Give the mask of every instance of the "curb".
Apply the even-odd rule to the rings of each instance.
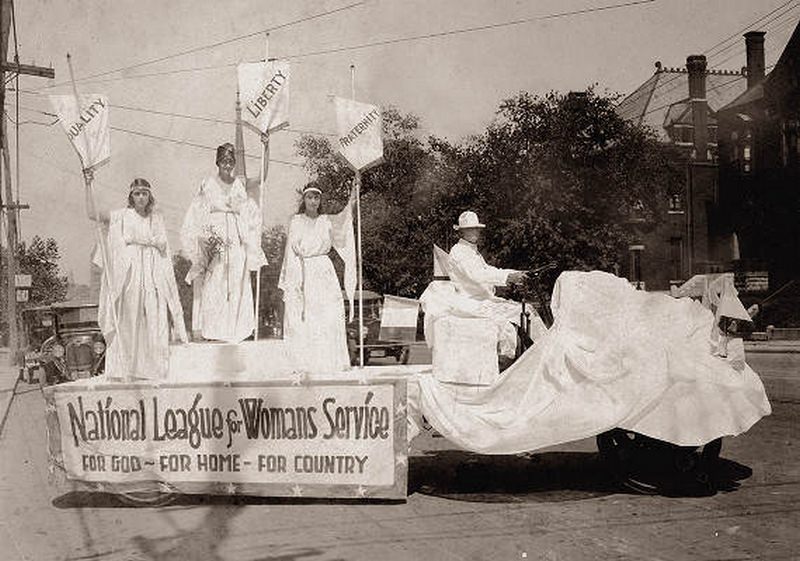
[[[745,345],[745,353],[758,353],[789,354],[800,354],[800,346],[793,346],[789,345],[785,346],[751,346]]]
[[[10,389],[6,389],[0,390],[0,438],[1,438],[11,405],[12,405],[20,379],[18,375],[13,385]]]

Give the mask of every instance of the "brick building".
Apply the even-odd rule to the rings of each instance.
[[[676,148],[676,156],[685,167],[685,180],[671,191],[667,214],[659,223],[650,223],[632,218],[629,225],[634,233],[623,272],[631,281],[648,290],[668,290],[671,284],[680,284],[695,274],[720,271],[729,268],[735,254],[735,243],[731,235],[719,229],[717,144],[718,110],[738,97],[746,88],[745,71],[708,70],[705,55],[688,56],[685,68],[665,68],[657,61],[655,73],[617,106],[618,115],[636,124],[650,127],[664,144]]]
[[[763,268],[768,270],[770,290],[774,291],[793,279],[800,277],[800,159],[800,27],[798,25],[771,72],[765,76],[764,32],[750,32],[745,35],[748,69],[748,88],[719,111],[720,152],[720,202],[727,220],[723,225],[728,232],[735,233],[740,243],[741,259],[737,264],[740,270],[751,271]]]

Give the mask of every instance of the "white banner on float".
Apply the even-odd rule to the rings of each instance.
[[[383,159],[382,117],[380,108],[374,105],[363,103],[348,99],[336,97],[334,101],[336,112],[338,137],[337,142],[339,151],[352,167],[358,171],[380,163]]]
[[[285,382],[181,384],[65,384],[47,389],[51,461],[62,468],[69,479],[85,482],[101,482],[113,486],[139,481],[160,481],[183,493],[209,493],[218,485],[232,486],[236,493],[266,496],[336,496],[405,497],[407,462],[405,399],[405,381],[394,379],[367,381],[314,381],[303,386]]]
[[[48,96],[58,118],[70,141],[80,157],[83,169],[94,169],[107,162],[110,158],[109,105],[108,97],[104,95],[92,94],[80,96],[80,106],[76,102],[75,95],[54,95]]]
[[[240,99],[242,106],[242,115],[245,121],[249,123],[262,132],[270,132],[289,125],[290,85],[290,64],[285,61],[271,61],[269,62],[247,63],[240,63],[237,68]]]

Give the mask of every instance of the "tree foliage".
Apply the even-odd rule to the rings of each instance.
[[[17,310],[18,318],[22,311],[28,308],[47,305],[64,300],[67,294],[68,279],[60,269],[59,262],[61,257],[57,242],[52,238],[42,238],[38,236],[34,236],[29,243],[22,242],[18,244],[16,254],[16,262],[17,274],[24,274],[31,275],[31,287],[28,294],[28,301],[17,303]],[[4,286],[0,293],[0,303],[2,307],[2,332],[7,333],[8,309],[7,292]],[[7,266],[7,253],[3,251],[0,261],[0,276],[5,284],[8,275]]]
[[[666,215],[667,196],[682,184],[681,160],[658,141],[654,134],[619,118],[614,109],[615,97],[597,94],[592,87],[585,92],[566,94],[552,92],[543,96],[521,93],[500,103],[495,121],[481,134],[456,143],[435,136],[423,141],[418,138],[419,119],[390,108],[384,111],[384,163],[364,172],[361,199],[365,287],[386,293],[418,297],[432,275],[431,244],[436,243],[447,249],[455,240],[452,225],[463,210],[475,210],[487,226],[483,252],[490,260],[505,267],[528,269],[552,260],[563,269],[595,269],[612,270],[629,244],[631,214],[653,225]],[[326,138],[303,136],[296,146],[316,184],[327,194],[330,212],[342,207],[349,191],[353,175]]]

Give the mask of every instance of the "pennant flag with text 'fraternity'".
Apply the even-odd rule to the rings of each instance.
[[[237,68],[240,99],[242,104],[242,115],[244,120],[263,132],[271,132],[289,125],[289,95],[290,65],[285,60],[253,63],[240,63]]]
[[[383,159],[382,118],[380,108],[374,105],[357,102],[349,99],[336,97],[334,100],[336,111],[338,140],[337,140],[338,150],[354,169],[361,170],[380,163]]]
[[[109,105],[107,96],[95,94],[80,96],[80,105],[76,102],[75,95],[53,95],[49,96],[51,104],[60,121],[63,128],[81,160],[84,169],[94,169],[107,162],[110,158]]]
[[[388,295],[384,297],[379,336],[379,340],[383,341],[414,342],[416,337],[419,304],[418,300]]]

